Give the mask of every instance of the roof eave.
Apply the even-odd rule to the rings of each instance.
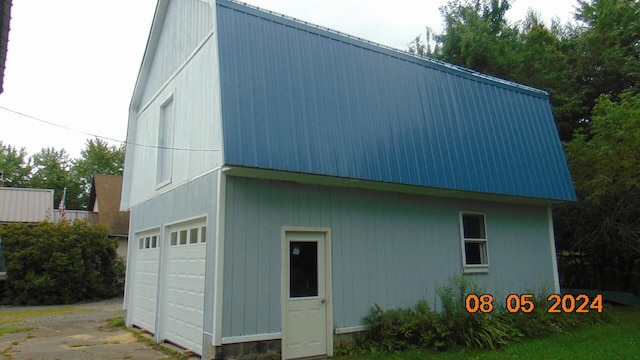
[[[225,165],[222,169],[223,173],[229,176],[268,180],[296,182],[302,184],[326,186],[356,188],[369,190],[412,194],[448,198],[509,203],[540,205],[550,205],[575,201],[575,199],[560,199],[524,196],[507,194],[487,193],[413,185],[349,178],[275,170],[255,168],[241,166]]]

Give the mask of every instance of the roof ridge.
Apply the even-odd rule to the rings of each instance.
[[[543,95],[548,96],[548,92],[544,90],[479,72],[475,70],[440,60],[411,53],[405,50],[398,49],[387,45],[382,44],[356,36],[290,16],[288,15],[249,4],[239,0],[216,0],[217,3],[226,2],[235,4],[296,23],[302,25],[326,32],[358,42],[366,44],[373,48],[367,48],[370,50],[383,49],[396,54],[401,55],[449,70],[456,72],[460,72],[474,77],[483,79],[487,81],[496,83]]]

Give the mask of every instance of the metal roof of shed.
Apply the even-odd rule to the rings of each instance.
[[[561,144],[557,134],[547,94],[543,91],[484,75],[452,65],[418,57],[228,0],[217,0],[224,151],[226,164],[246,167],[349,178],[434,188],[556,200],[575,200],[575,194]]]
[[[53,212],[54,190],[48,189],[32,189],[18,188],[0,187],[0,223],[8,223],[17,222],[30,223],[44,221],[53,221]]]

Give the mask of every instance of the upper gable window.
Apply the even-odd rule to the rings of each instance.
[[[489,261],[488,252],[488,244],[486,228],[485,215],[480,213],[461,212],[460,215],[460,224],[462,243],[463,268],[465,273],[484,272],[488,272]]]
[[[164,102],[160,109],[160,114],[158,130],[157,157],[157,170],[156,185],[161,186],[171,182],[172,162],[173,133],[174,115],[174,98],[172,94],[171,97]]]

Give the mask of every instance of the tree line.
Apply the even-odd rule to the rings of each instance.
[[[97,138],[87,140],[79,158],[71,158],[64,149],[57,150],[53,147],[42,148],[38,153],[29,156],[24,148],[18,148],[0,141],[0,172],[4,173],[4,187],[33,188],[54,189],[54,204],[59,205],[65,188],[67,189],[65,203],[67,209],[87,210],[93,174],[122,175],[125,150],[124,145],[117,147]]]
[[[417,36],[409,45],[409,52],[446,61],[509,80],[543,89],[548,92],[559,136],[564,146],[579,202],[554,205],[554,218],[561,282],[564,288],[586,288],[627,291],[640,295],[640,3],[636,0],[577,0],[574,21],[562,25],[557,19],[546,25],[539,14],[531,9],[524,20],[510,24],[505,15],[512,5],[511,0],[453,0],[440,9],[445,29],[440,35],[427,30],[426,41]]]

